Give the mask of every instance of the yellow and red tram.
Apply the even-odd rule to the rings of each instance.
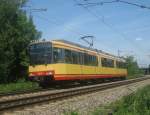
[[[125,67],[125,60],[116,56],[106,53],[102,51],[82,46],[68,41],[62,40],[54,40],[52,41],[40,41],[32,42],[29,47],[30,56],[29,77],[32,80],[44,83],[48,83],[56,81],[66,81],[83,80],[111,78],[115,78],[124,79],[127,75],[127,70]]]

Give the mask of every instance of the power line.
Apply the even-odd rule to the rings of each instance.
[[[36,12],[48,11],[47,10],[46,8],[31,8],[31,6],[27,6],[30,8],[24,10],[29,11],[31,17],[31,13]],[[50,19],[37,15],[33,15],[32,13],[32,15],[37,17],[49,23],[50,23],[60,26],[60,24],[53,20],[50,20]],[[83,36],[84,36],[84,35],[77,31],[72,30],[72,29],[67,27],[67,28],[64,29],[68,31],[69,31],[76,34],[76,35]],[[35,4],[31,1],[30,1],[32,6]],[[55,20],[56,20],[56,19],[55,18]]]
[[[88,7],[89,6],[103,5],[106,4],[119,3],[127,4],[130,5],[138,7],[143,9],[147,9],[150,10],[150,7],[148,6],[143,5],[135,3],[122,0],[115,0],[111,1],[104,1],[93,3],[88,2],[83,4],[77,4],[79,5],[83,5]]]
[[[54,20],[51,20],[47,18],[37,15],[32,15],[35,16],[49,23],[50,23],[60,26],[60,24],[56,22],[56,18],[54,22]],[[85,35],[77,31],[72,30],[71,28],[67,27],[68,28],[64,28],[64,29],[73,33],[81,37],[79,38],[82,38],[83,36],[85,37],[86,36],[87,36],[89,35]],[[29,7],[31,9],[25,9],[28,10],[29,10],[31,16],[32,11],[33,12],[37,12],[46,11],[48,10],[43,8],[39,9],[34,9],[36,8],[33,9],[32,10],[30,5]],[[93,41],[92,44],[93,46]],[[33,6],[33,3],[32,4]]]
[[[46,12],[48,10],[45,8],[32,8],[32,6],[28,5],[26,5],[22,7],[22,10],[24,10],[28,12],[29,12],[30,17],[32,13],[35,12]],[[24,8],[25,8],[26,9],[24,9]]]
[[[127,43],[130,43],[133,47],[133,43],[135,47],[138,48],[139,51],[143,52],[142,48],[138,45],[136,44],[132,41],[128,39],[127,38],[125,34],[119,31],[117,30],[119,29],[117,29],[112,25],[108,23],[104,20],[103,16],[100,16],[90,10],[89,8],[85,6],[80,4],[80,6],[84,9],[90,14],[92,15],[100,21],[106,26],[110,29],[115,33],[117,34],[123,39],[127,41],[129,42]],[[72,0],[78,5],[79,5],[79,2],[76,0]],[[113,0],[112,2],[114,2]]]
[[[84,3],[78,3],[78,5],[85,6],[87,7],[90,6],[102,5],[110,3],[113,3],[117,1],[115,0],[113,1],[107,1],[103,2],[91,3],[90,2]]]
[[[87,43],[88,45],[89,43],[89,47],[93,47],[94,43],[93,41],[95,40],[93,40],[95,37],[91,35],[87,35],[86,33],[86,35],[81,33],[77,31],[75,31],[70,28],[65,28],[65,30],[69,31],[79,36],[80,36],[79,39],[80,40],[81,39]],[[53,20],[48,19],[44,17],[37,15],[33,15],[35,16],[49,23],[51,23],[59,26],[61,25],[57,22]],[[90,41],[89,41],[85,38],[88,38],[92,40]]]
[[[47,9],[45,8],[35,8],[31,9],[27,9],[30,10],[32,12],[36,12],[47,11]]]
[[[125,1],[121,0],[117,0],[115,1],[123,3],[136,6],[142,8],[149,9],[150,11],[150,7],[143,5],[142,5],[135,3]]]
[[[102,15],[100,18],[100,16],[90,10],[90,9],[85,6],[81,5],[81,7],[82,7],[89,13],[99,20],[106,26],[112,30],[114,32],[120,35],[123,39],[127,40],[125,35],[122,33],[121,33],[115,28],[111,25],[105,22],[105,21],[103,17]],[[78,1],[77,0],[73,0],[77,3],[78,5]]]

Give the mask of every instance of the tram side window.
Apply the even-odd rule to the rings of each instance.
[[[98,66],[98,57],[96,55],[96,58],[95,65]]]
[[[83,65],[84,63],[84,53],[81,53],[80,51],[79,56],[79,64]]]
[[[103,67],[114,67],[114,60],[108,59],[106,58],[102,58],[101,61]]]
[[[114,60],[108,59],[108,67],[114,67]]]
[[[64,62],[63,49],[54,47],[53,50],[53,57],[54,63],[57,63]]]
[[[72,57],[71,50],[69,50],[65,49],[65,62],[71,64],[72,62]]]
[[[93,64],[92,56],[90,55],[88,55],[88,65],[92,66]]]
[[[74,51],[72,51],[72,58],[73,64],[79,64],[79,53]]]
[[[86,54],[84,54],[84,64],[86,65],[93,66],[97,66],[98,65],[98,61],[97,57],[92,55]]]
[[[85,53],[84,56],[84,64],[87,65],[88,65],[88,59],[89,61],[88,57],[89,58],[88,54]]]
[[[116,64],[117,68],[126,68],[126,63],[122,62],[116,61]]]
[[[97,56],[93,56],[92,59],[92,63],[94,66],[98,66],[98,60]]]
[[[95,56],[89,55],[89,62],[90,64],[89,65],[93,66],[97,66],[98,62],[97,57]]]
[[[101,61],[103,67],[107,67],[107,59],[106,58],[102,58]]]

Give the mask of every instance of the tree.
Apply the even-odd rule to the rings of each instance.
[[[130,76],[137,75],[137,74],[141,74],[142,72],[139,67],[137,62],[134,58],[133,56],[129,56],[126,58],[127,68],[129,77]]]
[[[27,48],[31,40],[39,39],[41,37],[41,33],[37,31],[34,25],[31,17],[27,17],[26,13],[22,8],[25,4],[28,1],[26,0],[0,0],[0,81],[1,83],[5,82],[9,82],[16,81],[20,78],[25,76],[27,73],[28,62]]]

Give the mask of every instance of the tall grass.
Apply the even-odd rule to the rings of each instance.
[[[19,91],[30,90],[39,88],[37,83],[33,83],[28,81],[19,81],[15,83],[5,84],[0,84],[0,93],[5,93],[15,91]]]
[[[124,98],[120,100],[104,107],[100,107],[90,114],[93,115],[108,115],[108,113],[112,113],[114,115],[150,115],[150,85],[148,86],[147,86],[133,94],[131,94],[128,96],[122,97]]]
[[[118,103],[116,106],[117,107],[112,108],[116,110],[113,115],[150,115],[150,85],[146,87],[141,90],[140,89],[137,93],[133,94],[130,95],[125,97],[119,102]]]

